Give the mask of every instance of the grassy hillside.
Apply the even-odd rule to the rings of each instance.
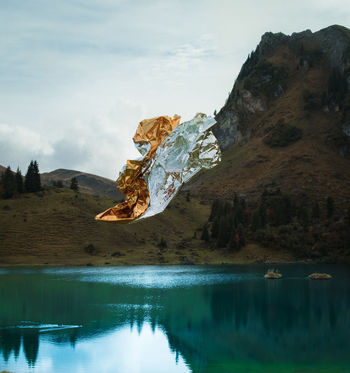
[[[80,190],[84,193],[95,195],[104,195],[114,199],[115,200],[122,200],[123,196],[118,190],[115,181],[99,176],[79,171],[63,169],[58,169],[48,173],[41,173],[41,179],[42,185],[52,185],[53,182],[62,181],[63,185],[67,187],[70,187],[71,178],[75,177],[77,178]]]
[[[62,169],[58,169],[51,172],[43,173],[40,174],[41,184],[44,186],[52,186],[56,182],[60,181],[64,186],[69,188],[73,177],[76,177],[79,185],[79,190],[84,193],[94,195],[101,195],[109,197],[117,201],[123,200],[124,196],[120,193],[117,187],[116,182],[110,179],[100,176],[92,174],[74,170]],[[0,176],[7,168],[1,165],[0,165]]]
[[[11,265],[15,264],[32,265],[111,265],[134,264],[187,264],[191,262],[201,264],[208,263],[237,262],[261,260],[280,260],[281,254],[249,246],[246,251],[234,254],[229,250],[212,250],[204,246],[198,230],[208,218],[209,207],[192,198],[189,203],[184,196],[180,195],[174,200],[164,213],[134,224],[122,225],[94,221],[95,214],[113,205],[113,201],[106,197],[93,196],[80,193],[76,194],[70,190],[62,188],[49,188],[37,194],[24,194],[15,199],[0,200],[0,265]],[[167,248],[160,248],[158,245],[162,237],[166,240]],[[293,259],[287,256],[283,259],[287,261]],[[196,231],[197,238],[193,238]]]
[[[350,30],[339,26],[332,26],[315,33],[308,31],[291,35],[266,33],[254,52],[250,54],[241,71],[225,104],[216,117],[217,121],[214,131],[223,150],[222,162],[215,168],[197,175],[185,188],[205,202],[220,199],[231,205],[235,191],[244,199],[244,219],[237,217],[241,212],[237,209],[231,215],[226,212],[226,206],[215,218],[208,222],[211,242],[222,246],[227,245],[224,232],[227,227],[234,225],[233,230],[239,231],[239,224],[243,224],[245,237],[251,242],[257,242],[270,247],[287,248],[298,257],[331,261],[350,261],[350,255],[350,53]],[[217,234],[217,226],[221,227],[221,233]]]
[[[260,45],[244,65],[227,102],[218,115],[218,125],[225,135],[222,117],[226,120],[234,112],[238,117],[240,135],[235,143],[224,151],[222,161],[216,168],[200,174],[186,187],[206,200],[218,197],[230,198],[235,190],[253,199],[260,195],[264,189],[280,187],[283,191],[323,202],[327,196],[333,197],[339,206],[350,203],[350,158],[347,152],[350,147],[350,139],[343,131],[344,124],[348,123],[350,115],[350,107],[347,103],[350,93],[347,87],[347,95],[343,92],[331,91],[330,82],[335,73],[330,67],[327,53],[322,51],[322,44],[314,40],[301,37],[296,41],[290,41],[286,35],[281,42],[279,36],[269,36],[269,44],[264,48]],[[293,128],[300,132],[300,139],[290,143],[282,141],[281,146],[270,146],[268,139],[275,134],[280,123]],[[338,26],[332,26],[330,32],[340,29],[350,33],[348,29]],[[343,82],[347,81],[345,75],[338,78]],[[350,66],[350,62],[346,62],[344,54],[344,66]],[[347,44],[350,51],[350,38]],[[342,100],[338,94],[342,93]]]

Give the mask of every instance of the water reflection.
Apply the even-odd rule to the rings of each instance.
[[[289,266],[284,268],[284,279],[279,281],[266,281],[261,278],[266,268],[253,266],[225,268],[153,268],[51,270],[3,271],[0,275],[0,369],[23,371],[30,366],[36,372],[64,371],[105,372],[221,372],[295,371],[297,367],[306,372],[346,372],[350,365],[350,277],[347,267],[323,268],[334,274],[335,280],[323,282],[311,281],[305,278],[311,267]],[[142,287],[142,277],[146,285]]]

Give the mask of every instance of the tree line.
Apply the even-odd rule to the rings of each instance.
[[[232,201],[219,200],[219,199],[213,201],[211,212],[207,223],[203,227],[201,239],[207,242],[212,241],[216,247],[221,248],[227,247],[235,251],[246,245],[246,227],[248,223],[248,219],[246,207],[246,202],[244,198],[238,198],[238,195],[235,193]]]
[[[26,192],[29,193],[34,193],[40,191],[42,188],[41,182],[38,162],[36,160],[32,160],[29,165],[25,176],[22,175],[21,171],[18,166],[16,173],[12,171],[9,165],[1,175],[0,180],[0,194],[3,198],[7,199]],[[73,191],[78,192],[79,188],[77,177],[73,177],[71,180],[70,187]],[[53,187],[63,187],[63,182],[59,180],[53,182]]]
[[[1,176],[0,183],[1,190],[3,198],[12,198],[14,195],[19,194],[26,192],[32,193],[37,192],[41,190],[41,182],[38,163],[32,160],[29,165],[26,174],[23,178],[21,171],[18,166],[16,173],[12,171],[10,166],[8,166]]]
[[[222,200],[218,199],[213,201],[210,215],[207,222],[202,229],[201,239],[215,248],[225,248],[236,251],[245,246],[246,242],[256,242],[268,247],[280,249],[289,249],[298,257],[309,257],[313,258],[336,255],[334,250],[344,253],[350,253],[350,205],[346,208],[337,207],[333,198],[329,195],[321,201],[307,201],[297,196],[292,196],[278,190],[273,192],[264,191],[258,201],[250,201],[249,206],[244,198],[239,196],[235,193],[232,199]]]

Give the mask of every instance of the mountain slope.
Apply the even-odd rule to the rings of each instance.
[[[213,199],[217,197],[231,197],[234,190],[256,199],[267,188],[279,188],[292,194],[322,200],[327,196],[332,196],[340,206],[350,201],[350,130],[350,30],[340,26],[332,26],[315,33],[307,31],[290,35],[266,33],[257,48],[247,59],[224,106],[216,116],[217,124],[214,130],[223,150],[223,160],[216,168],[200,174],[186,187],[206,199]],[[284,136],[288,136],[288,130],[302,133],[301,138],[281,146],[276,141],[271,143],[271,139],[282,141]]]
[[[81,193],[77,194],[67,188],[45,188],[42,192],[23,194],[13,199],[0,199],[0,265],[110,265],[145,264],[176,264],[205,263],[218,264],[225,262],[242,262],[247,261],[245,254],[222,250],[217,252],[204,245],[200,238],[200,230],[208,216],[210,207],[194,199],[189,200],[183,195],[179,194],[163,213],[134,224],[115,224],[95,221],[94,216],[114,203],[110,198],[90,195]],[[277,253],[262,248],[259,252],[260,257],[287,261],[293,259],[289,254]],[[248,252],[256,252],[256,247],[252,245],[247,248]],[[160,244],[161,238],[165,238],[166,246]],[[251,254],[249,261],[253,261],[257,258]]]
[[[116,200],[120,200],[123,199],[123,195],[119,191],[116,185],[115,181],[99,176],[79,171],[63,169],[58,169],[48,173],[41,173],[41,179],[42,185],[52,185],[53,182],[62,181],[65,186],[69,187],[72,178],[75,177],[77,178],[79,186],[81,192],[89,194],[98,195],[102,195],[110,197]]]

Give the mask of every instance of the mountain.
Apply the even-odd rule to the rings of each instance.
[[[77,177],[82,192],[99,195],[77,194],[66,188],[46,187],[41,193],[23,194],[8,200],[0,200],[0,259],[3,264],[147,264],[275,262],[299,260],[337,262],[350,262],[350,30],[341,26],[331,26],[314,33],[308,30],[288,36],[281,33],[265,33],[259,44],[244,63],[225,104],[216,116],[215,134],[223,151],[222,161],[215,168],[199,172],[184,188],[163,213],[133,224],[115,225],[93,221],[94,215],[113,205],[118,196],[109,194],[113,199],[102,196],[117,190],[113,181],[96,176],[69,170],[57,170],[51,173],[42,174],[42,183],[48,185],[61,179],[68,186],[72,177]]]
[[[345,208],[350,198],[350,30],[341,26],[331,26],[314,33],[309,30],[288,36],[281,33],[265,33],[256,49],[251,53],[242,67],[231,92],[225,104],[216,116],[217,124],[213,130],[223,150],[223,160],[216,168],[200,173],[186,188],[207,201],[219,197],[230,198],[235,190],[250,199],[258,198],[264,189],[280,189],[293,195],[304,196],[308,199],[324,201],[327,195],[333,197],[337,204]]]
[[[52,185],[53,182],[62,181],[63,185],[67,187],[70,187],[71,178],[76,177],[78,181],[80,191],[84,193],[95,195],[102,195],[110,197],[116,200],[123,200],[123,195],[119,191],[117,187],[116,182],[111,180],[107,178],[79,171],[63,169],[58,169],[48,173],[41,173],[41,179],[42,185]]]

